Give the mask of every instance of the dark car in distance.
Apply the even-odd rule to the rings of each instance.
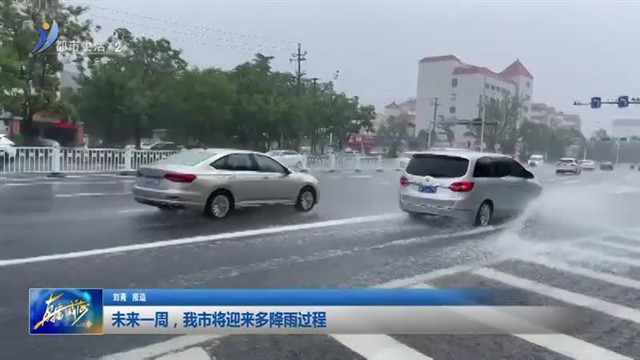
[[[610,171],[614,170],[614,166],[613,163],[609,162],[602,162],[600,165],[600,170],[606,171]]]

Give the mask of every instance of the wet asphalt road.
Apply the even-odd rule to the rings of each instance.
[[[525,227],[518,219],[502,228],[468,235],[469,230],[442,219],[409,219],[397,209],[398,172],[316,173],[321,183],[321,204],[310,214],[300,214],[287,207],[241,209],[224,221],[214,222],[195,214],[180,212],[165,213],[133,203],[128,193],[134,178],[115,176],[68,177],[64,179],[33,177],[0,179],[0,359],[98,359],[107,355],[125,352],[123,359],[159,358],[169,351],[179,352],[178,359],[398,359],[383,351],[397,350],[408,359],[562,359],[574,357],[567,347],[602,358],[640,358],[640,176],[640,172],[621,167],[613,172],[596,172],[558,178],[549,167],[533,170],[545,187],[545,195],[530,211],[536,223]],[[430,286],[443,287],[470,285],[522,288],[527,295],[511,301],[526,304],[574,304],[581,294],[600,302],[586,303],[582,329],[571,337],[542,340],[524,336],[365,336],[354,341],[339,337],[317,336],[238,336],[218,338],[173,338],[156,336],[30,337],[27,331],[27,290],[31,287],[166,288],[231,287],[368,287],[417,276],[414,280],[392,283],[402,287],[428,282]],[[86,253],[96,249],[104,249],[98,254]],[[162,241],[180,239],[172,244]]]

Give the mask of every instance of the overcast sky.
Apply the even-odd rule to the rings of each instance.
[[[108,32],[122,25],[139,34],[167,38],[184,51],[184,57],[193,64],[203,67],[213,66],[228,69],[251,58],[258,51],[275,56],[274,66],[279,70],[294,71],[294,65],[287,60],[299,41],[308,53],[303,68],[309,76],[329,80],[337,69],[341,72],[336,87],[376,106],[379,111],[389,102],[415,96],[418,60],[426,56],[454,54],[464,62],[500,71],[518,58],[534,76],[534,101],[547,103],[565,112],[579,114],[583,120],[583,131],[587,136],[597,127],[607,128],[613,118],[640,118],[640,104],[626,110],[611,106],[598,110],[573,106],[573,100],[588,100],[591,96],[614,97],[621,95],[640,96],[640,1],[493,1],[489,2],[471,1],[233,1],[67,0],[68,3],[93,5],[90,16]],[[175,23],[183,23],[191,26],[180,26]]]

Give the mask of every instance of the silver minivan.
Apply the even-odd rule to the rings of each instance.
[[[481,226],[488,226],[496,217],[511,217],[519,214],[526,208],[527,204],[541,193],[542,187],[531,172],[527,170],[518,162],[506,155],[463,151],[431,151],[414,154],[400,179],[399,202],[400,208],[411,215],[425,214],[455,218]]]

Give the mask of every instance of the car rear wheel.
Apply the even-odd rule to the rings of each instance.
[[[484,227],[490,225],[492,220],[493,214],[493,207],[490,201],[487,200],[482,203],[479,208],[476,215],[475,220],[475,225],[480,227]]]
[[[302,189],[299,194],[295,206],[296,210],[303,212],[307,212],[313,209],[315,205],[316,201],[316,194],[314,189],[308,186]]]
[[[233,202],[232,198],[229,193],[222,191],[217,191],[212,194],[209,198],[206,205],[206,215],[214,219],[221,219],[227,216],[233,207]]]

